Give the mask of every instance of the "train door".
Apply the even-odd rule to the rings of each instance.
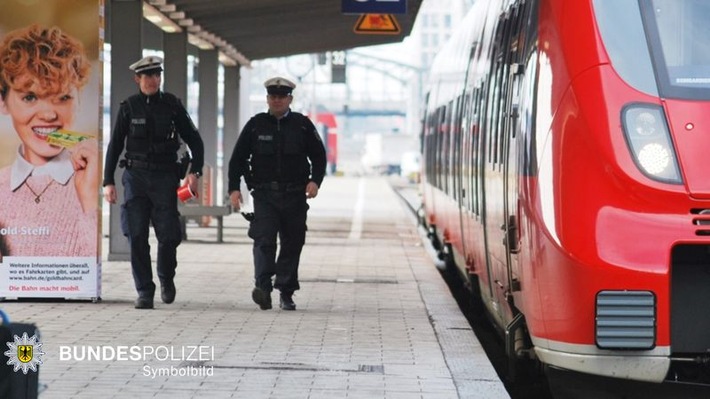
[[[422,126],[423,131],[422,133],[425,151],[422,155],[422,160],[424,167],[420,183],[422,190],[422,196],[423,206],[426,210],[426,215],[433,215],[435,209],[434,188],[438,186],[438,160],[437,156],[438,150],[437,142],[438,110],[432,106],[433,105],[437,94],[429,92],[425,98],[426,116]],[[429,228],[430,238],[434,238],[433,234],[434,224],[437,222],[431,217],[422,221],[425,226]]]
[[[518,254],[520,250],[520,235],[519,228],[520,218],[519,197],[519,179],[525,162],[519,155],[525,148],[517,148],[520,142],[521,119],[521,99],[524,95],[526,66],[525,67],[527,22],[530,16],[530,2],[523,2],[511,12],[510,31],[511,44],[510,49],[510,65],[508,78],[509,80],[506,105],[505,152],[504,194],[505,222],[505,246],[507,251],[508,298],[512,301],[515,292],[520,291],[520,268]]]
[[[504,199],[504,223],[502,227],[504,231],[504,245],[506,249],[507,276],[506,291],[510,294],[520,290],[519,275],[518,254],[520,250],[519,228],[518,185],[519,176],[517,138],[519,129],[520,107],[520,91],[523,74],[523,65],[513,64],[510,71],[507,107],[504,137],[504,171],[503,175]],[[511,295],[507,297],[512,300]]]
[[[480,257],[483,252],[483,231],[480,227],[480,169],[478,164],[481,150],[479,146],[480,142],[479,132],[482,83],[476,75],[476,69],[474,64],[481,50],[480,42],[476,41],[471,43],[463,89],[463,105],[459,111],[461,116],[460,121],[462,140],[459,175],[461,179],[461,197],[459,203],[461,226],[463,266],[467,275],[475,275],[476,278],[468,282],[477,285],[471,288],[476,292],[480,292],[480,280],[486,280],[488,276],[487,270],[482,267],[484,263]]]
[[[486,249],[489,278],[489,300],[488,307],[499,325],[506,325],[509,318],[505,299],[505,291],[507,284],[507,255],[503,244],[504,236],[503,232],[505,214],[504,203],[504,180],[503,145],[504,131],[503,126],[506,95],[507,69],[505,53],[505,24],[499,22],[496,28],[494,43],[491,54],[492,60],[488,77],[485,124],[485,142],[484,152],[485,162],[483,183],[484,187],[484,221],[486,233]]]
[[[467,183],[464,175],[467,169],[464,160],[467,156],[469,149],[467,143],[468,137],[465,127],[465,121],[464,110],[470,105],[464,90],[460,96],[458,96],[454,102],[454,112],[452,117],[453,147],[453,174],[454,178],[453,187],[453,195],[457,205],[456,212],[456,220],[454,226],[456,230],[456,237],[452,237],[452,244],[458,251],[454,254],[463,257],[466,252],[466,232],[464,227],[466,210],[466,201]],[[456,264],[465,267],[466,263],[464,258],[455,258]]]
[[[474,87],[465,89],[467,102],[463,113],[464,117],[462,127],[464,135],[463,151],[461,162],[463,166],[461,175],[463,179],[461,212],[462,216],[462,234],[464,243],[463,254],[467,271],[471,274],[475,274],[478,278],[486,282],[488,275],[487,270],[483,269],[484,261],[476,256],[484,252],[483,237],[483,231],[480,227],[481,213],[480,205],[481,201],[480,168],[479,162],[481,150],[479,146],[481,142],[479,133],[480,119],[481,93],[482,89],[480,83]],[[473,288],[478,292],[478,287]],[[477,280],[472,283],[479,283]]]
[[[518,43],[523,12],[521,6],[513,6],[500,18],[496,34],[490,76],[490,87],[488,92],[487,133],[488,140],[486,154],[488,158],[485,181],[486,189],[485,195],[487,240],[492,284],[491,290],[494,298],[498,318],[501,325],[508,325],[515,315],[512,303],[512,293],[518,289],[517,277],[512,271],[517,270],[518,236],[518,187],[517,152],[515,135],[518,124],[518,114],[517,105],[523,68],[516,63],[518,48],[523,43]]]

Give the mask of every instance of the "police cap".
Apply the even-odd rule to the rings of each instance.
[[[162,57],[154,56],[147,56],[134,63],[128,67],[137,74],[148,74],[163,71],[162,65],[163,61]]]
[[[269,79],[264,82],[268,94],[283,95],[290,95],[295,88],[296,84],[289,80],[285,78],[281,77],[274,77]]]

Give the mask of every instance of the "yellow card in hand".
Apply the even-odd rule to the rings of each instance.
[[[64,147],[69,148],[84,140],[88,139],[93,137],[93,136],[75,132],[62,129],[51,133],[47,137],[47,142],[50,144]]]

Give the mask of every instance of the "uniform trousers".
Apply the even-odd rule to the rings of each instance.
[[[181,226],[178,212],[176,191],[180,182],[175,171],[150,170],[137,168],[125,169],[122,178],[124,189],[124,202],[121,208],[122,230],[129,240],[132,271],[136,289],[139,296],[152,298],[156,288],[153,279],[149,240],[149,228],[152,223],[158,242],[157,259],[157,273],[161,282],[172,282],[177,265],[176,250],[182,239]]]
[[[274,287],[284,293],[292,293],[300,288],[298,277],[298,270],[301,252],[305,243],[307,210],[309,209],[304,190],[290,191],[261,189],[257,189],[252,192],[254,203],[254,219],[251,223],[248,234],[254,241],[253,250],[255,273],[255,286],[267,292],[271,292]],[[277,237],[280,243],[277,258]]]

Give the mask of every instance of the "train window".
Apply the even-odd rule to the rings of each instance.
[[[710,99],[710,26],[707,22],[710,18],[710,3],[706,0],[594,0],[594,8],[603,42],[615,69],[625,81],[637,89],[652,95],[671,98],[694,99]]]
[[[441,107],[440,110],[438,130],[439,144],[438,149],[437,147],[439,158],[439,188],[446,192],[446,181],[447,153],[448,149],[446,123],[446,107]]]
[[[650,39],[652,53],[662,95],[675,98],[710,99],[710,24],[710,3],[706,0],[646,0],[641,2],[644,19]]]
[[[465,103],[462,121],[462,129],[463,141],[461,159],[463,167],[462,175],[464,180],[463,183],[464,197],[466,209],[472,211],[472,199],[476,193],[473,190],[473,181],[474,177],[472,173],[473,169],[471,161],[474,150],[473,146],[472,129],[472,115],[474,106],[473,102],[471,89],[467,87],[465,97]]]
[[[426,150],[424,164],[424,171],[427,181],[436,186],[436,182],[434,173],[435,151],[434,132],[432,120],[433,113],[428,113],[424,121],[424,135],[423,139],[425,144],[423,148]],[[430,100],[429,96],[427,94],[426,104],[428,105]]]
[[[462,147],[461,137],[462,133],[461,128],[462,118],[463,98],[459,96],[455,99],[452,120],[452,175],[452,195],[455,200],[460,200],[461,183],[460,179],[461,167],[460,169],[461,153],[461,145]]]
[[[474,104],[472,119],[472,126],[471,130],[472,140],[472,157],[471,161],[472,169],[472,173],[474,181],[474,185],[472,189],[472,209],[475,214],[480,215],[479,201],[480,187],[480,173],[481,169],[479,163],[480,159],[479,155],[482,151],[480,141],[481,109],[481,103],[482,99],[481,92],[481,84],[474,91]]]
[[[537,52],[533,49],[526,63],[526,71],[522,86],[520,102],[520,139],[522,143],[522,161],[520,165],[520,174],[528,176],[533,176],[537,174],[537,162],[535,150],[536,146],[536,140],[535,121],[534,116],[536,112],[536,101],[535,93],[537,89],[537,65],[538,61],[537,56]]]
[[[449,113],[448,117],[449,133],[449,144],[448,175],[449,179],[448,184],[448,194],[455,199],[457,199],[456,192],[456,153],[457,155],[456,141],[457,129],[456,120],[458,105],[458,99],[456,98],[449,103]]]
[[[594,0],[594,9],[603,43],[610,58],[612,66],[627,83],[639,90],[651,95],[657,96],[658,92],[651,60],[643,27],[638,0]]]
[[[440,171],[439,179],[440,183],[440,187],[446,194],[448,190],[447,180],[448,176],[448,137],[447,114],[446,116],[447,107],[442,107],[440,116],[439,131],[438,131],[440,144],[438,148],[440,159],[439,171]]]
[[[442,132],[443,148],[442,146],[443,168],[443,190],[447,195],[450,194],[449,188],[450,170],[450,153],[451,149],[450,144],[450,119],[451,107],[449,102],[444,108],[444,119],[442,123]]]
[[[537,67],[538,63],[537,37],[536,24],[529,24],[529,20],[536,20],[538,10],[534,5],[525,9],[524,16],[521,20],[520,38],[518,40],[520,48],[519,55],[519,63],[524,70],[519,95],[519,150],[519,173],[524,176],[533,176],[537,174],[537,161],[535,151],[536,134],[535,130],[536,96],[538,78]]]

